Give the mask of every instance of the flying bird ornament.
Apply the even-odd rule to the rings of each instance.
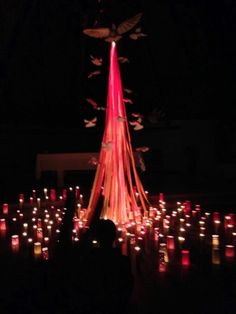
[[[84,119],[85,125],[86,129],[87,128],[95,127],[97,122],[97,117],[96,117],[91,120]]]
[[[125,63],[129,63],[129,59],[126,57],[118,57],[118,61],[122,64]]]
[[[133,103],[133,101],[131,99],[127,98],[123,98],[124,103],[134,104]]]
[[[117,26],[113,23],[111,27],[87,28],[83,30],[83,33],[91,37],[105,40],[107,42],[117,41],[121,39],[123,35],[129,31],[138,24],[142,16],[142,12],[124,21]]]
[[[98,70],[96,71],[91,72],[88,76],[88,79],[93,78],[91,77],[96,76],[102,73],[101,72],[101,71]]]
[[[137,121],[128,122],[130,123],[130,125],[134,126],[133,130],[137,131],[143,129],[144,127],[141,123],[141,122],[137,120]]]
[[[91,61],[94,65],[98,66],[102,66],[102,62],[103,62],[102,58],[98,58],[91,55],[90,54]]]
[[[137,40],[142,37],[146,37],[148,35],[143,33],[142,34],[141,27],[137,28],[136,28],[134,32],[129,35],[129,37],[133,40]]]

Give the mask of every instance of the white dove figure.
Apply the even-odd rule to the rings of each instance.
[[[96,126],[97,118],[96,116],[95,118],[94,118],[91,120],[84,119],[86,129],[87,128],[95,127]]]
[[[121,39],[123,34],[131,30],[140,20],[142,16],[142,12],[124,21],[116,27],[113,23],[111,28],[107,27],[99,28],[88,28],[83,30],[83,33],[91,37],[105,40],[107,42],[117,41]]]
[[[139,113],[131,113],[132,116],[138,119],[140,119],[140,123],[143,119],[143,115],[142,115]]]
[[[129,59],[126,57],[118,57],[118,61],[122,64],[125,63],[129,63]]]
[[[92,99],[90,98],[86,98],[86,101],[90,104],[91,104],[94,109],[97,109],[98,108],[98,104]]]
[[[90,98],[86,98],[86,101],[90,104],[92,105],[93,109],[98,110],[104,111],[107,109],[104,107],[99,107],[97,103],[92,99]]]
[[[92,78],[94,76],[101,74],[101,71],[98,70],[96,71],[91,72],[88,76],[88,79]]]
[[[133,34],[132,32],[129,36],[131,39],[136,40],[140,38],[141,37],[145,37],[148,35],[141,32],[141,27],[137,28],[136,28]]]
[[[149,147],[145,146],[141,146],[143,147],[137,147],[135,150],[138,152],[145,152],[149,151]]]
[[[102,62],[103,62],[102,58],[98,58],[91,55],[90,54],[91,61],[94,65],[98,66],[102,66]]]
[[[131,99],[127,98],[123,98],[124,103],[128,103],[133,104],[133,101]]]
[[[132,90],[127,88],[123,88],[123,91],[127,93],[128,94],[132,94],[134,92]]]
[[[130,123],[130,125],[134,126],[133,130],[137,131],[142,129],[145,127],[141,124],[142,120],[143,119],[139,118],[135,121],[128,122]]]

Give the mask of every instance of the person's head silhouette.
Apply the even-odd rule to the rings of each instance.
[[[105,248],[111,248],[116,238],[117,229],[116,226],[113,221],[112,221],[108,219],[100,219],[98,221],[94,227],[94,233],[95,237],[98,242],[100,247]]]

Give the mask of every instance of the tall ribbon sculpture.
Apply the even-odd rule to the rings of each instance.
[[[100,218],[110,219],[119,224],[127,223],[130,220],[136,221],[140,220],[145,211],[146,213],[148,201],[144,190],[136,169],[131,143],[125,105],[123,99],[123,95],[122,88],[119,65],[117,60],[116,43],[112,41],[110,52],[110,62],[108,86],[107,104],[106,113],[105,126],[99,160],[87,210],[86,215],[89,224],[94,214],[100,197],[102,194],[103,202]]]

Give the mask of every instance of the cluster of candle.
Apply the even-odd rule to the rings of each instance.
[[[18,204],[10,205],[6,203],[2,204],[2,212],[0,216],[0,232],[1,240],[9,242],[9,248],[15,253],[20,253],[28,252],[37,259],[41,259],[48,260],[52,250],[58,240],[58,236],[60,232],[60,228],[66,209],[64,206],[67,195],[67,189],[63,189],[61,194],[57,198],[57,193],[56,189],[50,189],[44,188],[42,194],[40,191],[32,190],[32,195],[27,201],[23,193],[19,193],[19,200]],[[75,193],[76,199],[82,200],[82,195],[79,195],[79,187],[75,187]],[[70,190],[74,190],[71,187]],[[43,195],[40,197],[37,195]]]
[[[211,263],[220,264],[224,260],[234,260],[236,239],[236,222],[234,213],[226,214],[215,212],[209,213],[202,210],[200,205],[192,205],[188,200],[184,202],[177,202],[175,208],[171,209],[166,206],[163,193],[160,193],[156,206],[152,206],[140,216],[136,216],[131,213],[129,221],[124,223],[116,222],[118,233],[116,244],[124,255],[130,255],[133,266],[137,268],[140,258],[144,256],[155,257],[155,268],[160,272],[166,272],[170,263],[174,261],[183,267],[188,267],[193,263],[192,256],[193,251],[203,247],[211,252]],[[29,247],[34,257],[47,260],[51,254],[52,248],[58,240],[58,236],[66,209],[64,205],[67,197],[67,190],[63,189],[61,194],[58,198],[56,189],[49,190],[45,188],[43,192],[43,198],[37,197],[35,189],[27,203],[23,194],[19,194],[19,202],[15,208],[6,204],[2,204],[2,214],[0,218],[0,235],[4,238],[8,234],[13,252]],[[80,192],[79,187],[68,188],[75,193],[75,198],[72,237],[72,242],[79,242],[82,233],[88,228],[85,216],[86,210],[83,206],[83,196]],[[98,245],[95,238],[92,245]]]
[[[236,231],[235,215],[232,213],[225,215],[223,213],[215,212],[209,213],[202,210],[200,205],[194,205],[193,209],[190,201],[180,202],[176,202],[176,208],[172,209],[166,209],[166,205],[163,194],[161,193],[156,207],[150,207],[148,211],[143,213],[143,217],[137,221],[130,220],[129,223],[121,224],[117,224],[119,234],[118,238],[117,245],[121,247],[123,254],[130,255],[133,262],[136,265],[140,255],[146,255],[156,258],[155,266],[159,272],[166,272],[171,259],[176,263],[186,268],[196,261],[191,260],[192,255],[196,255],[196,251],[204,248],[210,252],[212,264],[219,264],[223,261],[233,260],[235,255]]]

